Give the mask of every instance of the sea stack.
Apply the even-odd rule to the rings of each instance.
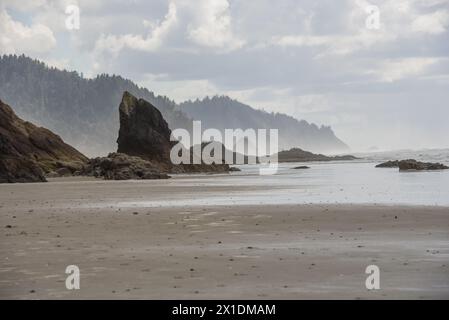
[[[159,110],[149,102],[142,99],[138,99],[125,90],[119,108],[120,125],[119,134],[117,141],[118,145],[117,153],[123,153],[128,155],[141,157],[142,159],[166,163],[170,163],[170,153],[171,147],[175,144],[170,139],[171,131]]]
[[[117,138],[118,148],[117,153],[135,157],[139,157],[151,163],[150,169],[157,168],[163,173],[222,172],[229,172],[229,165],[220,163],[214,164],[184,164],[174,165],[170,158],[170,152],[172,147],[179,142],[175,141],[170,141],[171,131],[159,110],[149,102],[143,99],[138,99],[125,90],[119,108],[120,126],[118,140]],[[193,150],[191,150],[191,157],[193,157]],[[185,153],[190,150],[184,149]]]

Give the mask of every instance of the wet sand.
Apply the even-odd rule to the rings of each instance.
[[[191,185],[187,190],[179,186],[183,179],[141,183],[84,181],[56,181],[44,184],[0,185],[0,299],[78,299],[83,298],[104,299],[306,299],[313,298],[336,299],[416,299],[449,299],[449,208],[424,206],[348,205],[313,204],[245,205],[234,204],[217,206],[212,203],[201,206],[168,205],[160,207],[148,205],[148,200],[171,199],[176,202],[191,197],[200,197],[216,192],[239,192],[239,187]],[[65,286],[65,267],[76,264],[81,270],[81,290],[67,290]],[[365,287],[365,267],[373,264],[380,268],[380,290],[368,291]]]

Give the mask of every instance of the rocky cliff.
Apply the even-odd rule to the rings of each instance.
[[[11,107],[0,100],[0,182],[32,182],[45,181],[45,174],[59,171],[63,171],[72,174],[76,171],[81,169],[88,159],[82,154],[72,147],[65,143],[60,137],[49,130],[35,125],[19,118],[14,112]]]

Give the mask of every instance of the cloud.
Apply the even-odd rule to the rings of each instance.
[[[25,25],[19,21],[15,21],[8,13],[5,9],[0,9],[0,53],[5,54],[25,53],[32,54],[47,52],[54,48],[56,45],[56,40],[51,29],[42,24],[33,24],[29,26]]]
[[[337,20],[347,21],[341,25],[336,25],[332,31],[324,34],[316,32],[310,26],[310,21],[308,21],[309,26],[299,34],[276,35],[272,39],[271,44],[283,47],[319,47],[321,51],[318,56],[323,56],[329,54],[346,55],[355,53],[359,51],[393,43],[399,39],[407,40],[420,37],[424,34],[437,35],[446,32],[449,24],[449,11],[445,9],[436,9],[430,13],[420,12],[419,5],[421,1],[386,1],[378,5],[380,25],[378,29],[370,29],[366,27],[366,20],[369,16],[366,10],[372,3],[362,0],[348,1],[349,9]],[[445,1],[435,1],[436,5],[449,2]]]
[[[188,28],[188,37],[196,44],[207,47],[225,48],[228,50],[232,50],[240,48],[246,43],[234,35],[231,28],[231,18],[229,10],[229,4],[227,0],[208,0],[206,1],[200,1],[199,3],[195,3],[195,8],[198,12],[196,16],[197,18],[195,22],[189,23]]]
[[[125,48],[149,52],[154,51],[161,47],[165,38],[173,27],[177,24],[177,7],[172,1],[169,4],[168,12],[161,23],[157,25],[152,24],[145,20],[143,22],[146,27],[150,26],[151,30],[147,36],[129,34],[116,36],[117,35],[106,35],[102,34],[96,42],[94,52],[99,53],[106,51],[116,54],[120,51]]]
[[[411,30],[414,32],[419,32],[431,34],[440,34],[446,31],[446,28],[449,24],[449,12],[444,10],[440,10],[429,14],[427,14],[416,17],[412,23]]]
[[[229,4],[227,0],[202,0],[193,2],[182,0],[174,0],[169,3],[168,12],[161,23],[156,23],[147,19],[143,19],[142,24],[151,30],[147,36],[136,34],[115,35],[113,34],[102,34],[96,42],[95,47],[95,52],[109,52],[115,54],[126,48],[134,50],[152,52],[165,47],[170,47],[170,43],[164,43],[164,40],[168,37],[170,33],[176,34],[177,43],[173,43],[175,47],[185,51],[192,50],[191,46],[221,49],[224,51],[231,51],[242,47],[245,42],[234,35],[231,26],[231,18],[229,8]]]
[[[47,5],[49,1],[45,0],[23,0],[19,1],[13,0],[3,0],[0,4],[0,6],[11,8],[22,11],[28,11],[33,10],[37,8],[40,8]]]
[[[368,49],[373,46],[396,39],[395,35],[382,32],[375,33],[370,31],[362,30],[360,32],[354,35],[333,35],[325,36],[303,35],[291,35],[276,37],[274,37],[272,43],[284,47],[294,46],[295,47],[320,47],[320,51],[317,55],[318,58],[329,54],[344,55],[353,53],[363,49]]]
[[[388,60],[384,61],[378,64],[377,69],[368,71],[368,74],[373,74],[381,81],[387,82],[391,82],[414,76],[420,75],[429,69],[429,67],[437,63],[441,59],[437,58],[404,58],[406,59]]]

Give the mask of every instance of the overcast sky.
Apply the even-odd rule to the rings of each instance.
[[[178,102],[218,94],[226,94],[256,108],[281,112],[319,124],[331,125],[337,135],[355,150],[366,150],[374,145],[382,149],[402,148],[449,147],[449,0],[341,0],[306,1],[290,0],[81,0],[75,1],[53,0],[0,0],[0,53],[24,53],[55,66],[83,72],[86,77],[101,73],[115,73],[130,79],[158,94],[166,95]],[[67,28],[67,6],[74,4],[80,8],[80,26],[79,30]],[[376,25],[376,11],[372,5],[379,9],[379,26]]]

